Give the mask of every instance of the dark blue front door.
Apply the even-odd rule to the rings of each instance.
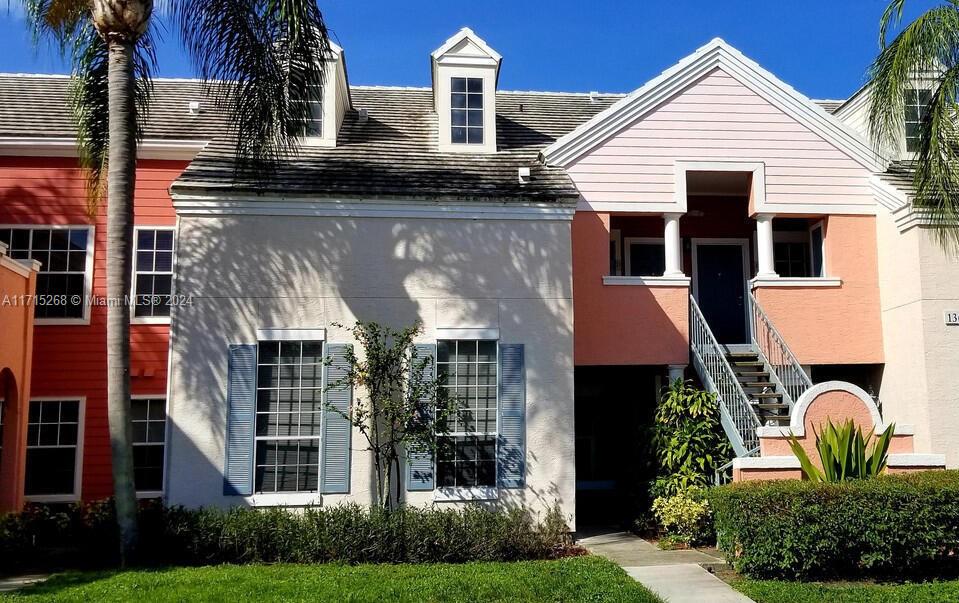
[[[745,309],[745,299],[744,248],[741,244],[711,243],[697,243],[697,301],[707,322],[719,342],[725,344],[749,343]]]

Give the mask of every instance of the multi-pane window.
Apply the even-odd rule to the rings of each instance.
[[[133,315],[138,318],[155,317],[169,317],[173,269],[173,242],[174,234],[172,229],[138,229],[136,239],[134,286],[136,304]]]
[[[134,462],[134,480],[136,490],[142,492],[157,492],[162,491],[166,418],[165,411],[165,398],[131,399],[132,438]]]
[[[62,400],[52,401],[30,401],[28,416],[26,458],[25,495],[32,496],[75,495],[75,481],[77,469],[77,450],[80,433],[80,402],[76,400]]]
[[[441,437],[437,444],[437,484],[441,487],[463,487],[496,486],[497,397],[497,341],[443,340],[437,344],[437,372],[440,383],[456,401],[457,409],[448,419],[448,435]]]
[[[0,228],[0,242],[7,244],[10,257],[17,259],[31,259],[39,261],[41,266],[36,285],[37,303],[35,310],[35,318],[83,318],[87,275],[89,228],[31,228],[15,227],[11,228]]]
[[[913,153],[918,151],[920,126],[926,114],[931,98],[931,91],[927,89],[907,89],[905,92],[904,104],[905,110],[905,126],[906,148],[907,152]]]
[[[775,269],[777,274],[782,277],[807,277],[811,276],[809,264],[809,245],[801,242],[777,242],[774,246]]]
[[[665,269],[665,245],[660,239],[653,241],[628,241],[627,249],[628,257],[628,268],[629,276],[663,276]]]
[[[255,470],[255,492],[309,492],[318,490],[320,438],[321,434],[323,345],[318,341],[265,341],[258,344]]]
[[[483,78],[452,77],[451,82],[451,142],[462,144],[483,144]]]
[[[306,99],[295,102],[303,103],[307,105],[308,115],[303,122],[301,135],[309,137],[321,137],[323,134],[323,105],[322,100],[323,90],[322,85],[313,85],[308,87],[309,92]]]

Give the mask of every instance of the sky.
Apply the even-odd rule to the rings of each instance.
[[[846,98],[863,84],[865,71],[878,50],[878,22],[888,0],[549,0],[457,2],[360,0],[318,0],[334,40],[344,47],[351,84],[425,86],[430,84],[429,54],[460,28],[468,25],[503,56],[499,89],[522,90],[630,92],[716,36],[723,39],[804,94],[814,98]],[[0,72],[69,73],[69,68],[48,45],[33,46],[18,0],[0,1]],[[159,75],[173,77],[196,76],[173,31],[162,26],[158,45]],[[914,0],[907,4],[907,19],[941,2],[934,0]]]

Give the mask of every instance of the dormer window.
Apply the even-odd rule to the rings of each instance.
[[[914,153],[918,151],[919,147],[920,128],[931,100],[931,90],[925,89],[907,89],[905,92],[905,129],[906,151],[909,153]]]
[[[483,78],[459,77],[452,77],[451,82],[451,143],[456,144],[482,144],[484,119],[483,110]]]
[[[309,97],[301,102],[307,104],[309,113],[307,117],[302,124],[301,135],[305,137],[323,137],[323,92],[322,85],[317,84],[310,87],[311,92]]]

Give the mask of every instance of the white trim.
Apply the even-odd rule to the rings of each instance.
[[[748,299],[750,267],[750,246],[748,238],[717,238],[695,237],[691,239],[692,265],[692,294],[695,300],[699,303],[698,260],[698,247],[711,245],[739,245],[742,249],[743,277],[743,300],[745,323],[748,339],[750,320]]]
[[[32,230],[36,229],[47,230],[88,229],[86,256],[86,262],[84,268],[84,285],[82,305],[83,316],[79,318],[39,318],[35,316],[34,321],[34,326],[62,325],[90,325],[91,307],[93,303],[92,295],[96,228],[94,224],[49,224],[23,223],[21,224],[0,224],[0,230],[9,229]]]
[[[230,196],[228,190],[218,194],[198,195],[178,193],[171,194],[177,214],[186,216],[245,215],[327,217],[431,218],[447,219],[546,220],[572,221],[575,209],[571,202],[541,203],[501,202],[451,203],[440,201],[378,200],[374,201],[356,200],[318,199],[314,197],[300,197],[280,196],[276,197]]]
[[[162,316],[136,317],[136,291],[137,271],[138,234],[140,230],[169,231],[173,233],[173,243],[172,252],[174,259],[176,252],[176,226],[160,225],[155,226],[143,224],[134,226],[134,233],[132,267],[130,299],[132,300],[131,311],[131,324],[157,324],[166,325],[170,324],[171,316]],[[171,299],[175,299],[172,294],[173,269],[176,263],[171,263]]]
[[[322,506],[322,496],[320,491],[314,492],[261,493],[240,497],[228,497],[228,500],[232,498],[238,498],[248,505],[256,507],[315,507]]]
[[[888,454],[887,466],[892,467],[945,467],[945,455],[941,454],[900,453]]]
[[[498,341],[500,337],[499,327],[490,327],[488,328],[435,328],[435,340],[494,340]]]
[[[138,499],[159,498],[164,497],[168,465],[167,452],[169,444],[170,424],[168,413],[169,399],[166,393],[153,395],[143,394],[130,395],[131,400],[164,400],[164,424],[163,461],[160,490],[136,491],[136,496]],[[152,441],[149,445],[156,445]],[[131,426],[132,424],[132,412],[131,414]],[[168,383],[169,381],[169,372],[168,374]]]
[[[489,46],[483,38],[479,37],[471,28],[464,27],[449,38],[439,47],[431,53],[432,60],[438,60],[451,50],[463,40],[468,40],[474,44],[498,65],[502,59],[501,55]],[[463,60],[462,58],[457,60]]]
[[[623,246],[625,266],[624,269],[624,277],[642,277],[663,276],[662,274],[654,275],[631,275],[631,247],[633,244],[642,245],[659,245],[663,247],[664,257],[664,268],[665,266],[665,237],[625,237],[623,240]]]
[[[165,397],[167,401],[165,410],[168,428],[165,434],[164,467],[163,484],[164,493],[170,491],[167,487],[170,477],[169,469],[171,462],[171,431],[168,427],[172,424],[171,417],[172,406],[170,402],[173,396],[173,346],[176,330],[176,324],[172,319],[176,306],[171,308],[171,323],[168,330],[167,343],[167,366],[166,393]],[[173,262],[174,276],[171,288],[171,294],[175,296],[177,291],[177,285],[176,270],[178,262],[177,249],[177,241],[180,228],[180,219],[178,215],[175,219],[174,250]],[[162,502],[168,502],[165,494]]]
[[[813,236],[813,230],[820,229],[820,270],[821,274],[814,276],[817,278],[824,278],[827,273],[826,235],[826,225],[825,220],[820,220],[809,227],[808,232],[810,256],[810,272],[814,267],[813,263],[815,246]]]
[[[907,192],[883,180],[879,174],[873,174],[869,179],[869,185],[873,192],[873,195],[876,201],[890,211],[895,211],[909,205],[909,198]]]
[[[608,201],[596,200],[596,196],[593,196],[593,200],[589,201],[581,198],[577,201],[576,211],[586,211],[606,213],[629,213],[635,215],[651,215],[660,216],[664,213],[677,213],[677,208],[673,202],[657,202],[643,203],[616,201]]]
[[[6,250],[0,251],[0,265],[28,279],[32,271],[39,272],[40,264],[35,260],[16,260],[4,254]]]
[[[490,487],[440,487],[433,490],[433,502],[441,502],[486,501],[498,500],[499,496],[498,487],[492,486]]]
[[[843,284],[841,278],[837,277],[759,277],[757,276],[750,280],[749,282],[752,289],[763,287],[803,287],[810,288],[833,287],[839,287]]]
[[[313,328],[309,329],[295,328],[264,328],[256,330],[257,341],[326,341],[326,328]]]
[[[884,171],[884,162],[858,133],[734,48],[719,38],[715,38],[661,74],[547,147],[541,154],[549,165],[566,166],[608,139],[628,124],[642,117],[665,101],[717,67],[814,132],[821,136],[871,171]]]
[[[0,156],[70,157],[78,157],[77,142],[73,137],[11,136],[2,136],[0,140]],[[176,139],[146,139],[139,144],[137,152],[138,159],[191,160],[207,145],[208,140]],[[184,114],[185,118],[190,116]]]
[[[876,435],[882,433],[889,427],[883,423],[878,409],[872,397],[861,388],[851,383],[840,381],[828,381],[817,384],[806,390],[794,404],[790,417],[789,427],[773,426],[757,428],[757,435],[761,438],[786,438],[793,434],[796,438],[805,436],[805,416],[811,403],[821,395],[828,392],[837,391],[845,392],[857,397],[865,404],[870,415]],[[894,435],[905,435],[897,429]]]
[[[762,456],[758,457],[738,457],[733,460],[733,469],[801,469],[801,464],[798,458],[794,456]]]
[[[24,500],[28,502],[53,503],[58,502],[75,502],[81,500],[82,493],[83,446],[85,438],[85,418],[86,396],[39,396],[28,399],[27,413],[29,417],[29,406],[32,402],[59,401],[67,402],[72,401],[78,401],[77,442],[75,449],[75,460],[73,493],[57,495],[24,495]],[[26,479],[26,473],[24,468],[24,479]],[[24,452],[26,459],[26,448]]]
[[[720,172],[750,172],[752,176],[750,180],[751,184],[751,198],[753,202],[753,212],[758,213],[766,208],[765,166],[763,161],[759,160],[753,161],[737,160],[733,161],[701,160],[674,160],[674,183],[673,204],[683,212],[687,212],[687,173],[691,171]]]
[[[603,285],[610,286],[638,286],[661,287],[689,287],[691,279],[686,276],[678,277],[668,276],[603,276]]]

